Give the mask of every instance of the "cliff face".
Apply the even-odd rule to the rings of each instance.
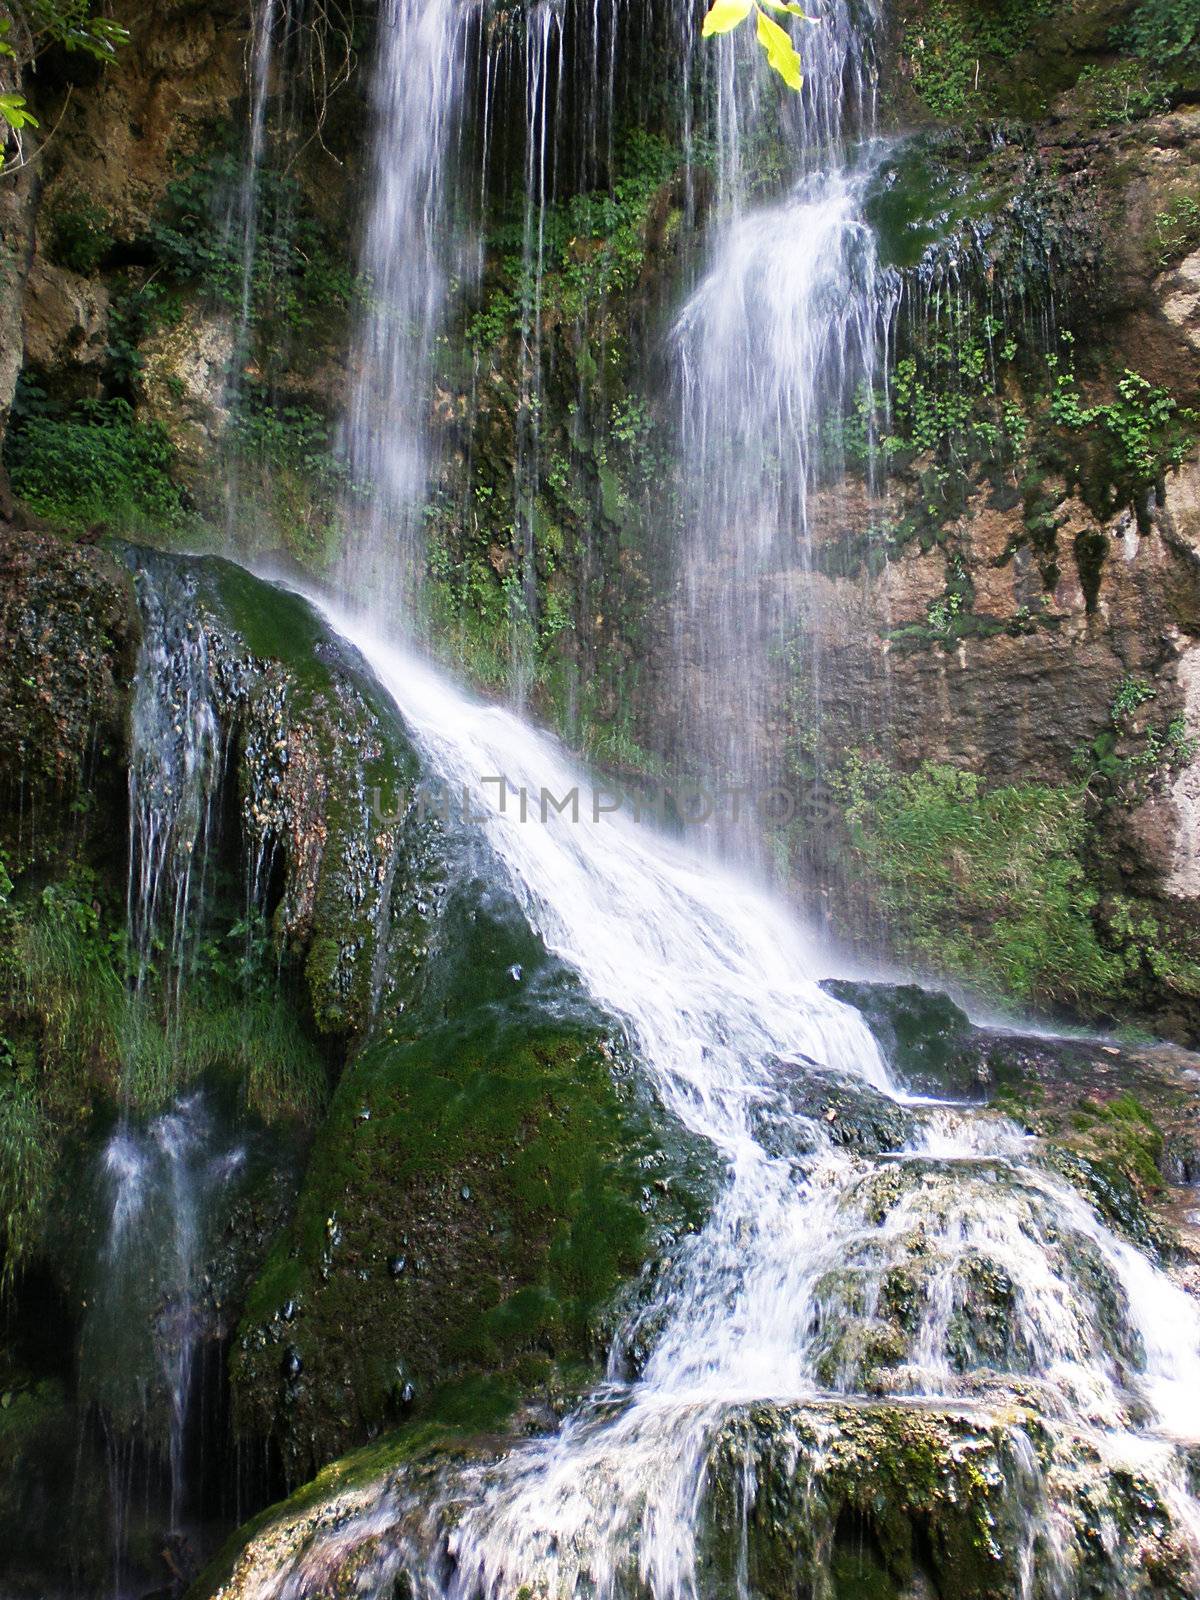
[[[1138,1012],[1181,1038],[1198,1032],[1200,570],[1195,406],[1200,395],[1200,119],[1184,19],[1168,6],[1048,5],[1028,12],[909,2],[888,14],[879,39],[880,127],[898,141],[881,164],[873,206],[885,264],[898,276],[890,374],[864,415],[845,417],[837,449],[850,478],[814,495],[808,529],[774,578],[795,618],[795,643],[774,652],[763,742],[799,810],[771,841],[801,897],[843,937],[1001,997],[1104,1016]],[[354,277],[369,31],[324,38],[325,78],[315,87],[303,27],[264,81],[268,158],[247,189],[253,33],[244,9],[170,5],[127,17],[132,42],[103,70],[50,54],[26,82],[42,121],[43,150],[9,195],[8,350],[25,350],[6,458],[22,511],[80,531],[100,525],[157,539],[279,550],[320,572],[340,554],[359,494],[331,448],[348,378],[346,351],[365,293]],[[695,269],[707,202],[704,161],[686,171],[673,112],[646,108],[657,26],[618,98],[612,156],[545,210],[536,356],[518,324],[529,265],[513,247],[522,227],[496,140],[481,273],[452,309],[434,399],[438,469],[426,515],[430,624],[445,653],[487,686],[525,685],[537,710],[604,765],[639,779],[673,770],[667,643],[686,631],[672,577],[687,473],[661,352],[667,320]],[[717,590],[736,581],[716,548],[706,580]],[[531,470],[531,384],[540,408]],[[246,273],[247,215],[259,248]]]

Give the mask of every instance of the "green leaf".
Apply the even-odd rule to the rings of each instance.
[[[12,93],[0,94],[0,116],[13,130],[18,130],[27,125],[38,127],[38,120],[26,107],[26,100],[22,94]]]
[[[16,52],[10,43],[8,37],[11,26],[11,18],[0,18],[0,57],[15,58]]]
[[[703,19],[702,36],[708,37],[729,32],[744,20],[752,8],[753,0],[715,0]]]
[[[796,91],[801,89],[803,81],[800,58],[787,32],[759,9],[757,23],[757,37],[767,56],[768,63],[780,76],[789,87]]]

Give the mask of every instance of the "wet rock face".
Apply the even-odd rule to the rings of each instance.
[[[948,996],[913,986],[828,980],[822,986],[863,1013],[897,1082],[908,1092],[995,1107],[1040,1141],[1050,1166],[1077,1187],[1116,1231],[1165,1260],[1188,1287],[1200,1284],[1200,1233],[1197,1229],[1195,1191],[1200,1181],[1200,1057],[1170,1044],[1113,1042],[1095,1038],[1028,1034],[974,1025]],[[894,1119],[883,1126],[898,1137],[878,1149],[896,1148],[904,1141]],[[858,1102],[860,1118],[872,1102]]]
[[[1200,354],[1200,251],[1195,251],[1180,262],[1173,272],[1164,275],[1155,286],[1162,300],[1163,314],[1170,323],[1177,327],[1192,348]]]
[[[57,809],[75,796],[84,780],[93,776],[106,793],[122,788],[127,714],[140,625],[128,575],[109,555],[94,547],[69,544],[53,535],[0,531],[0,785],[6,798],[3,838],[18,858],[54,841]]]
[[[1032,1410],[1005,1417],[939,1408],[869,1403],[753,1408],[729,1420],[710,1459],[709,1550],[726,1583],[743,1571],[752,1593],[777,1600],[805,1592],[892,1598],[951,1593],[962,1600],[1007,1600],[1020,1590],[1023,1564],[1048,1583],[1060,1578],[1094,1586],[1096,1593],[1185,1596],[1190,1584],[1181,1536],[1161,1498],[1135,1479],[1088,1477],[1094,1457],[1086,1437],[1051,1439]],[[1097,1528],[1108,1520],[1123,1529],[1117,1546],[1096,1539]],[[1052,1536],[1046,1520],[1052,1506],[1058,1522]]]
[[[821,985],[830,994],[859,1011],[872,1029],[887,1063],[907,1092],[944,1098],[985,1099],[990,1076],[980,1048],[978,1034],[963,1011],[947,996],[913,985],[893,985],[827,979]]]
[[[766,1600],[793,1600],[796,1595],[830,1595],[839,1600],[922,1600],[937,1594],[964,1600],[1010,1600],[1030,1577],[1047,1592],[1132,1596],[1140,1600],[1184,1600],[1194,1591],[1186,1543],[1175,1505],[1133,1463],[1105,1462],[1085,1432],[1048,1431],[1034,1409],[1021,1402],[996,1410],[876,1401],[819,1402],[731,1406],[715,1422],[698,1482],[699,1522],[694,1579],[703,1595],[747,1594]],[[321,1594],[407,1592],[410,1575],[442,1573],[464,1506],[469,1508],[499,1457],[487,1439],[429,1446],[418,1437],[394,1439],[337,1463],[252,1530],[245,1544],[211,1569],[194,1592],[221,1600],[247,1600],[291,1582]],[[614,1575],[618,1600],[644,1593],[633,1551]]]
[[[147,418],[161,424],[177,455],[178,470],[190,484],[197,485],[216,455],[229,422],[229,375],[234,355],[235,333],[233,313],[213,314],[190,306],[175,324],[156,331],[143,347],[138,383],[141,408]]]
[[[661,1128],[631,1083],[614,1080],[613,1059],[601,1036],[503,1015],[493,1003],[491,1021],[467,1012],[469,1021],[402,1042],[387,1028],[346,1071],[314,1150],[294,1226],[280,1239],[249,1299],[234,1351],[232,1373],[240,1427],[273,1440],[291,1481],[299,1481],[343,1450],[407,1421],[434,1419],[476,1429],[501,1425],[524,1400],[545,1420],[593,1373],[609,1330],[612,1298],[648,1264],[659,1263],[702,1211],[703,1169],[676,1132]],[[525,950],[525,972],[537,972],[537,952]]]

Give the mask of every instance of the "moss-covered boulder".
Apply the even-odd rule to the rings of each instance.
[[[618,1291],[668,1250],[679,1232],[699,1218],[705,1164],[628,1070],[570,973],[546,952],[501,882],[452,879],[430,942],[425,997],[413,1013],[392,1015],[344,1074],[314,1150],[294,1227],[277,1245],[249,1301],[234,1356],[233,1378],[241,1427],[274,1437],[294,1481],[361,1439],[409,1417],[431,1417],[466,1426],[497,1425],[522,1398],[550,1404],[595,1372]]]
[[[967,1600],[1007,1600],[1021,1590],[1024,1572],[1049,1589],[1069,1573],[1099,1594],[1178,1595],[1189,1593],[1184,1534],[1150,1484],[1118,1472],[1107,1478],[1086,1439],[1047,1435],[1033,1411],[1017,1407],[1006,1415],[880,1402],[857,1405],[758,1406],[731,1417],[710,1456],[708,1546],[715,1571],[705,1585],[712,1594],[750,1593],[765,1600],[789,1600],[798,1593],[829,1595],[836,1600],[896,1600],[931,1593]],[[1048,1525],[1047,1480],[1061,1465],[1067,1477],[1055,1480],[1057,1527]],[[1095,1537],[1107,1519],[1122,1529],[1122,1541],[1114,1544]]]
[[[582,1384],[593,1366],[608,1300],[662,1243],[660,1189],[670,1174],[651,1124],[629,1088],[619,1088],[602,1041],[572,1031],[531,1027],[516,1035],[484,1025],[428,1047],[420,1043],[372,1048],[344,1078],[316,1147],[294,1231],[278,1244],[249,1301],[232,1368],[242,1427],[276,1436],[294,1480],[354,1442],[416,1414],[487,1426],[502,1420],[520,1397]]]
[[[835,979],[822,981],[824,990],[859,1012],[870,1027],[892,1072],[910,1093],[982,1099],[989,1075],[980,1045],[981,1035],[971,1024],[965,1012],[946,995],[911,984],[892,984]]]

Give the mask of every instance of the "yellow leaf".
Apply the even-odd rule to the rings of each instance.
[[[802,7],[791,0],[760,0],[762,4],[777,12],[785,12],[815,25],[820,19],[809,16]]]
[[[702,36],[706,37],[729,32],[745,19],[752,7],[753,0],[715,0],[703,19]]]
[[[767,56],[768,62],[790,88],[799,92],[803,81],[800,58],[787,32],[759,9],[757,21],[757,37]]]

